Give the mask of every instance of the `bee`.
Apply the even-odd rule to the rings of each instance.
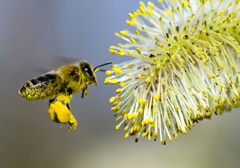
[[[68,64],[61,67],[55,71],[51,71],[30,80],[23,84],[18,93],[27,100],[32,101],[42,99],[50,98],[49,103],[49,111],[50,119],[55,122],[60,123],[69,124],[69,130],[71,130],[74,124],[74,129],[76,129],[77,123],[75,117],[71,114],[70,101],[73,94],[82,91],[82,98],[87,95],[88,88],[90,84],[97,86],[97,80],[95,72],[98,71],[105,71],[97,68],[113,63],[109,62],[99,65],[93,69],[90,63],[84,60],[85,61],[80,61],[76,63]]]

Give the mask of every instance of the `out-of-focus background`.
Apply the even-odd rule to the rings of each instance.
[[[138,143],[134,143],[134,136],[124,140],[124,130],[115,130],[116,121],[110,109],[109,98],[115,94],[116,86],[104,85],[105,73],[97,72],[99,86],[90,86],[87,98],[81,100],[81,94],[74,95],[71,103],[72,111],[78,122],[77,130],[68,131],[68,126],[55,123],[49,119],[48,110],[48,100],[29,102],[18,95],[18,90],[24,82],[47,71],[56,68],[53,66],[62,56],[71,60],[83,59],[88,60],[94,66],[109,61],[116,63],[131,59],[130,57],[122,57],[108,53],[108,47],[124,41],[114,36],[114,32],[129,28],[124,22],[128,17],[128,13],[138,8],[139,0],[93,0],[89,1],[71,0],[0,0],[0,109],[0,168],[85,168],[96,168],[149,167],[189,168],[223,168],[228,167],[235,168],[240,167],[240,131],[240,117],[239,108],[221,116],[213,116],[211,120],[205,120],[196,125],[185,135],[179,135],[178,140],[168,141],[166,146],[161,145],[159,141],[156,142],[141,138]],[[157,0],[152,1],[157,4]]]

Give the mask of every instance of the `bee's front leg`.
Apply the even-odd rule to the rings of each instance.
[[[84,98],[84,94],[86,98],[87,96],[88,86],[90,85],[86,84],[82,90],[82,94],[81,98]]]

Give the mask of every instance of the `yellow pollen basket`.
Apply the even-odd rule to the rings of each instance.
[[[66,105],[62,104],[62,102],[58,101],[54,102],[49,104],[49,111],[50,119],[53,121],[58,123],[69,124],[69,132],[72,128],[74,124],[74,129],[76,129],[77,123],[76,119],[75,118],[67,107]]]

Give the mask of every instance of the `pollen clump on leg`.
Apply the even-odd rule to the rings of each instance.
[[[55,102],[50,102],[49,107],[49,111],[50,119],[53,121],[58,123],[69,124],[69,131],[71,130],[74,125],[74,129],[76,129],[77,123],[77,122],[75,118],[67,107],[68,106],[64,105],[61,101],[53,101]]]

